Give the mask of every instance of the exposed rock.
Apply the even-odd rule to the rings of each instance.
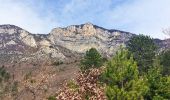
[[[32,47],[36,47],[37,46],[36,42],[34,38],[31,34],[24,30],[21,30],[20,33],[20,37],[19,37],[23,42],[24,43],[29,46]]]
[[[83,25],[82,32],[84,35],[89,35],[90,36],[96,34],[96,30],[93,25],[94,24],[89,23],[85,23],[87,24]],[[80,33],[81,33],[81,32],[80,31]]]
[[[50,41],[44,40],[43,40],[39,42],[40,47],[41,46],[50,47],[51,45]]]
[[[116,52],[120,46],[121,45],[125,45],[125,41],[126,43],[128,40],[133,34],[126,32],[115,30],[109,30],[101,28],[90,23],[85,23],[87,24],[79,25],[74,25],[64,28],[57,28],[53,29],[48,38],[53,44],[57,44],[58,45],[63,46],[68,49],[79,53],[83,53],[89,49],[93,47],[97,49],[105,56],[109,56],[113,54],[114,54],[115,50]]]
[[[14,34],[18,33],[19,30],[23,30],[22,29],[14,25],[10,25],[9,24],[5,25],[0,25],[0,34]]]
[[[116,30],[111,29],[111,30],[107,29],[94,25],[90,23],[85,23],[87,24],[77,25],[73,25],[63,28],[55,28],[48,34],[32,34],[25,30],[16,26],[12,25],[0,25],[0,54],[3,54],[3,56],[8,55],[12,55],[15,60],[24,61],[30,60],[36,61],[42,59],[46,60],[59,59],[64,61],[65,60],[76,58],[75,54],[76,55],[85,53],[87,50],[93,47],[97,49],[103,56],[108,57],[112,56],[119,48],[121,45],[125,46],[127,41],[131,38],[134,34],[127,32]],[[157,44],[162,48],[167,48],[170,43],[165,40],[166,41],[158,40],[157,39]],[[16,58],[15,56],[17,56],[17,59]]]
[[[8,42],[7,41],[6,45],[15,45],[16,43],[16,42],[12,40]]]

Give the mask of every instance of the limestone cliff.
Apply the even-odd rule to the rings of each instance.
[[[80,55],[84,53],[89,49],[93,47],[97,49],[103,56],[108,57],[112,56],[119,48],[121,45],[125,46],[127,41],[135,34],[118,30],[111,29],[107,29],[94,25],[91,23],[84,23],[86,24],[77,25],[73,25],[63,28],[57,27],[59,28],[55,28],[48,34],[32,34],[29,32],[21,28],[14,25],[0,25],[0,55],[1,53],[0,61],[3,62],[14,60],[23,61],[34,61],[41,60],[45,61],[50,60],[59,60],[66,61],[66,60],[76,58],[77,55]],[[158,45],[162,48],[168,47],[169,42],[160,40],[155,40]]]
[[[79,53],[83,53],[87,50],[93,47],[99,50],[104,56],[108,56],[114,54],[115,50],[116,52],[120,46],[121,45],[125,45],[125,41],[126,43],[128,40],[133,34],[130,33],[117,30],[110,30],[99,27],[90,23],[86,23],[86,24],[79,25],[75,25],[69,26],[65,28],[56,28],[51,31],[48,37],[48,38],[51,42],[51,43],[63,46],[68,49]]]

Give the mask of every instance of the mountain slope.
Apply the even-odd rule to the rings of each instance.
[[[56,59],[60,60],[65,61],[71,58],[75,57],[76,53],[78,55],[83,53],[87,50],[93,47],[99,50],[103,55],[104,56],[108,57],[113,54],[116,50],[117,51],[120,45],[124,45],[133,34],[128,32],[125,32],[117,30],[110,30],[99,27],[90,23],[85,23],[87,24],[69,26],[65,28],[54,28],[50,33],[46,35],[40,34],[32,34],[29,32],[23,29],[13,25],[0,25],[0,54],[1,54],[3,58],[9,56],[13,56],[8,58],[5,60],[15,62],[11,60],[24,61],[35,61],[35,59],[40,59],[44,60],[51,59]]]
[[[16,26],[12,25],[0,25],[0,58],[1,64],[7,62],[7,63],[17,61],[32,61],[43,59],[41,60],[46,60],[50,58],[54,58],[64,60],[65,58],[65,57],[58,47],[54,46],[52,46],[51,42],[47,39],[47,35],[40,34],[34,35],[36,34],[32,34],[25,30]]]
[[[0,25],[0,65],[4,65],[5,69],[10,73],[11,77],[8,82],[6,82],[2,85],[0,85],[0,94],[0,99],[5,100],[31,100],[29,99],[41,100],[55,94],[55,93],[62,85],[65,81],[75,77],[79,70],[79,61],[84,53],[90,48],[95,47],[103,56],[108,57],[112,56],[115,52],[119,49],[120,45],[126,45],[126,43],[134,34],[118,30],[111,29],[111,30],[107,29],[94,25],[90,23],[79,25],[73,25],[63,28],[55,28],[48,34],[33,34],[21,28],[14,25]],[[169,40],[163,40],[155,39],[155,41],[161,49],[165,49],[170,48],[170,44]],[[11,91],[14,85],[16,89],[17,87],[17,91]],[[19,85],[15,86],[16,82]],[[8,89],[6,92],[6,87]]]
[[[107,29],[94,25],[90,23],[84,23],[86,24],[77,25],[73,25],[63,28],[55,28],[48,34],[32,34],[29,32],[21,28],[14,25],[0,25],[0,56],[1,54],[0,61],[1,63],[8,62],[21,62],[23,61],[28,62],[32,62],[32,61],[36,62],[58,60],[65,61],[69,61],[73,59],[74,57],[74,60],[78,58],[89,49],[93,47],[97,49],[104,57],[109,57],[111,56],[119,49],[120,45],[126,45],[126,43],[130,38],[131,37],[135,35],[131,33],[118,30],[111,29]],[[165,49],[170,47],[169,45],[170,43],[168,39],[164,40],[154,39],[157,44],[161,49]]]

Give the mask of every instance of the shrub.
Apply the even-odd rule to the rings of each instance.
[[[30,72],[26,73],[25,77],[24,75],[24,80],[26,80],[32,77],[32,71],[28,71]]]
[[[30,82],[30,83],[34,84],[32,83],[36,83],[36,80],[35,79],[31,79]]]
[[[16,94],[18,91],[18,82],[16,80],[12,85],[11,89],[12,93],[12,95],[16,95]]]
[[[8,81],[10,77],[10,75],[6,70],[4,66],[0,67],[0,74],[1,82],[4,81]]]
[[[104,87],[102,86],[98,83],[99,78],[100,74],[101,76],[102,68],[98,69],[93,68],[95,69],[89,69],[87,72],[87,70],[84,72],[82,73],[81,71],[80,74],[77,76],[76,80],[74,80],[70,82],[65,84],[63,89],[60,90],[57,94],[57,100],[106,100],[106,97],[104,91]]]
[[[46,99],[51,100],[57,100],[55,96],[50,96]]]
[[[54,62],[53,65],[57,66],[63,64],[63,62],[61,61],[56,61],[58,62]]]

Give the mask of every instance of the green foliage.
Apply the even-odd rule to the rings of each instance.
[[[75,90],[76,92],[78,89],[78,85],[73,82],[74,81],[69,81],[67,85],[68,85],[68,87]]]
[[[12,86],[12,92],[17,92],[18,90],[18,82],[15,81]]]
[[[4,66],[0,67],[0,82],[9,80],[10,76],[10,75],[6,70]]]
[[[56,61],[58,62],[54,62],[53,65],[58,66],[64,63],[62,62],[64,61]]]
[[[123,49],[121,49],[119,53],[118,51],[117,53],[113,58],[113,59],[108,62],[105,70],[103,74],[102,75],[103,82],[106,83],[106,94],[108,98],[108,100],[138,100],[143,99],[143,95],[147,93],[148,89],[147,85],[145,83],[145,79],[139,77],[139,71],[138,73],[137,63],[134,61],[132,56],[129,56],[129,52],[127,50]]]
[[[15,96],[18,92],[18,82],[16,80],[11,86],[11,91],[13,96]]]
[[[170,50],[168,50],[163,52],[160,54],[160,63],[163,67],[163,73],[162,71],[163,75],[170,75]]]
[[[35,79],[31,79],[30,82],[30,83],[34,84],[32,83],[36,83],[36,80]]]
[[[32,77],[32,71],[28,71],[30,72],[26,73],[25,77],[24,75],[24,80],[26,80]]]
[[[56,100],[56,97],[54,96],[50,96],[46,99],[51,100]]]
[[[90,68],[92,68],[101,67],[103,63],[103,59],[99,52],[94,48],[89,49],[91,50],[86,51],[86,53],[83,60],[81,62],[81,70],[86,70]]]
[[[149,69],[149,70],[146,76],[147,76],[148,83],[147,81],[147,83],[149,87],[149,90],[145,97],[145,99],[150,100],[169,100],[170,98],[170,77],[168,76],[162,76],[161,71],[161,67],[158,60],[157,59],[154,63],[153,67]]]
[[[133,55],[136,62],[137,60],[137,63],[139,67],[140,72],[147,72],[147,71],[152,64],[154,59],[157,48],[153,40],[153,39],[148,36],[140,35],[138,35],[133,37],[128,41],[127,46],[128,50],[132,53],[133,53]]]
[[[153,52],[153,57],[147,56],[145,55],[148,54],[148,53],[147,49],[144,49],[146,47],[142,47],[142,49],[144,53],[141,58],[139,54],[138,56],[142,59],[141,63],[142,62],[140,67],[142,67],[143,74],[139,74],[139,71],[137,62],[133,59],[135,52],[133,54],[126,49],[122,48],[116,54],[112,59],[107,62],[105,67],[97,68],[101,69],[99,74],[97,74],[98,78],[94,75],[92,74],[98,73],[97,70],[89,71],[91,70],[88,68],[94,67],[98,67],[100,66],[95,66],[96,62],[102,62],[103,59],[99,56],[94,55],[94,53],[88,53],[92,51],[87,51],[86,55],[82,62],[81,63],[86,67],[83,67],[84,72],[77,79],[77,84],[73,83],[75,82],[70,82],[67,84],[69,88],[64,88],[69,90],[60,91],[60,93],[64,98],[71,98],[78,95],[78,96],[80,100],[83,96],[83,100],[86,99],[86,100],[91,99],[93,93],[94,94],[105,98],[100,99],[102,100],[106,100],[106,98],[109,100],[170,100],[170,76],[166,75],[162,76],[162,68],[165,68],[160,65],[160,61],[163,66],[168,66],[169,64],[168,59],[168,53],[163,55],[161,59],[159,60],[156,55],[155,57],[155,52]],[[101,82],[99,82],[99,79],[101,79],[103,88],[98,88],[94,86],[101,86]],[[95,56],[99,59],[94,63],[94,59],[96,60]],[[149,57],[152,60],[148,61]],[[101,90],[100,91],[96,93],[97,90]],[[87,72],[91,74],[87,74],[85,72]],[[150,53],[152,54],[150,50],[149,53]],[[91,91],[95,91],[96,92],[91,92]],[[137,61],[139,60],[138,58]]]

